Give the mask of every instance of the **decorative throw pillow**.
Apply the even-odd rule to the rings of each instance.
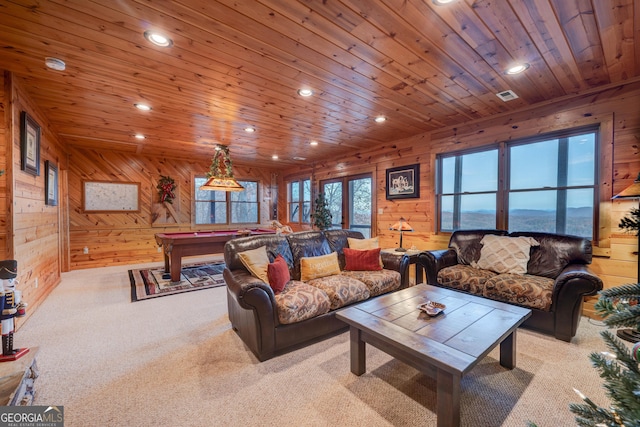
[[[274,261],[274,262],[267,265],[267,271],[268,281],[275,294],[279,294],[290,280],[290,274],[288,266],[285,259],[279,254]]]
[[[380,239],[377,237],[366,239],[347,238],[349,248],[354,249],[366,250],[367,249],[374,249],[379,247],[379,240]]]
[[[349,248],[351,249],[366,250],[379,248],[379,238],[377,237],[367,239],[347,238]],[[379,257],[379,264],[382,269],[384,265],[381,257]]]
[[[267,268],[269,261],[266,249],[266,245],[258,248],[238,253],[241,261],[253,276],[261,280],[266,283],[269,283],[267,272]]]
[[[343,250],[345,258],[345,270],[356,271],[377,271],[382,270],[380,263],[380,248],[363,250],[344,248]]]
[[[526,274],[527,270],[527,265],[530,258],[530,250],[532,246],[539,246],[539,244],[534,238],[524,236],[518,237],[514,237],[490,235],[485,235],[481,241],[482,245],[480,254],[480,258],[477,263],[472,263],[472,267],[490,270],[500,274],[503,273]]]
[[[311,257],[303,257],[300,259],[301,281],[305,282],[313,279],[340,274],[340,270],[336,251],[326,255]]]

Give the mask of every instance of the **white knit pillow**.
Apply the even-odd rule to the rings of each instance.
[[[479,262],[471,264],[475,268],[491,270],[499,274],[504,273],[525,274],[527,271],[527,265],[530,258],[530,250],[532,246],[539,246],[539,244],[533,237],[513,237],[489,235],[485,235],[481,241],[482,245]]]

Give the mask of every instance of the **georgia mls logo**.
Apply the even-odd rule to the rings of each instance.
[[[44,415],[45,414],[51,411],[54,411],[54,413],[59,415],[59,418],[63,419],[62,418],[62,411],[56,406],[50,406],[44,411]]]
[[[64,427],[64,407],[60,406],[18,406],[14,407],[0,407],[0,427]]]

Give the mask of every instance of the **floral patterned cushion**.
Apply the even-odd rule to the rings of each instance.
[[[483,270],[472,267],[469,265],[457,264],[440,270],[437,277],[438,283],[444,286],[482,296],[485,283],[488,279],[497,275],[497,273],[487,270]]]
[[[317,288],[300,281],[289,281],[281,292],[275,296],[277,314],[280,324],[289,324],[298,322],[329,312],[331,303],[326,293]]]
[[[343,271],[342,275],[356,279],[364,283],[369,290],[371,297],[376,296],[399,288],[401,284],[401,277],[399,271],[387,270],[379,270],[377,271]]]
[[[356,279],[346,276],[340,274],[314,279],[307,282],[308,284],[325,292],[329,298],[332,310],[342,307],[349,304],[369,298],[370,294],[368,287],[362,282]]]
[[[491,278],[485,282],[483,296],[492,299],[546,311],[551,311],[552,293],[554,285],[554,280],[549,278],[539,276],[515,274],[501,274]]]

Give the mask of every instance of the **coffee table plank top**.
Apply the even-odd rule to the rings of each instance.
[[[437,368],[454,373],[464,372],[476,363],[476,359],[464,352],[453,349],[429,338],[415,333],[386,320],[371,315],[355,307],[350,307],[340,311],[339,317],[350,324],[350,320],[359,324],[361,328],[366,330],[366,334],[372,335],[379,340],[395,346],[399,344],[407,354],[418,360],[428,360],[429,364]]]
[[[372,336],[382,341],[398,347],[418,360],[423,360],[433,366],[451,372],[466,373],[499,342],[512,333],[532,312],[528,309],[446,289],[422,284],[372,299],[341,310],[337,314],[338,318]],[[416,307],[429,299],[447,305],[444,313],[431,318]]]

